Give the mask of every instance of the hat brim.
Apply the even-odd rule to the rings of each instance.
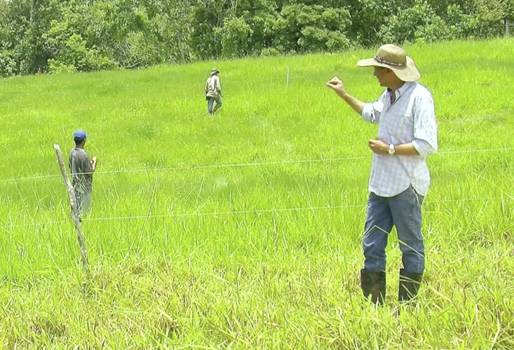
[[[363,59],[358,61],[357,65],[361,67],[367,67],[371,66],[382,67],[387,68],[392,70],[399,79],[406,82],[415,81],[420,80],[420,74],[414,62],[411,58],[407,56],[406,59],[406,66],[400,68],[389,65],[376,61],[375,58]]]

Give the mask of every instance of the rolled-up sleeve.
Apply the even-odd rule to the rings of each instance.
[[[380,119],[380,115],[383,109],[383,104],[380,100],[372,103],[368,103],[364,105],[361,115],[363,119],[369,122],[374,123],[378,123]]]
[[[422,156],[425,157],[433,153],[437,152],[438,148],[437,135],[437,127],[435,115],[433,99],[429,93],[425,95],[417,96],[415,100],[414,111],[414,138],[412,143],[417,152]]]

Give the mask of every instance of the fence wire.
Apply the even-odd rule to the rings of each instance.
[[[248,215],[250,214],[259,215],[270,213],[329,210],[355,208],[365,208],[364,204],[350,204],[348,205],[335,205],[285,208],[272,208],[205,212],[175,213],[165,214],[101,217],[85,218],[83,222],[125,221],[130,220],[146,220],[160,218],[205,217]],[[369,159],[370,155],[365,156],[353,156],[330,158],[287,160],[256,162],[209,164],[159,168],[144,168],[122,169],[112,170],[100,172],[95,172],[95,175],[100,174],[134,173],[141,172],[158,172],[192,170],[228,168],[237,168],[299,164],[310,164],[360,160]],[[496,148],[465,150],[451,150],[438,153],[437,155],[444,156],[448,155],[481,153],[494,152],[511,152],[514,148],[503,148]],[[23,227],[40,226],[62,224],[68,222],[67,220],[53,220],[55,221],[35,222],[28,224],[8,224],[0,225],[0,228],[7,229],[11,229],[17,227]],[[17,183],[18,181],[29,180],[37,180],[61,177],[60,173],[55,175],[40,175],[29,177],[19,177],[0,180],[0,183],[11,182]],[[478,198],[448,199],[428,203],[433,204],[447,202],[485,201],[483,197]],[[501,190],[502,194],[511,200],[514,200],[514,195]]]
[[[89,223],[115,221],[132,221],[161,219],[184,218],[207,217],[225,217],[229,216],[260,215],[290,212],[316,211],[331,210],[340,210],[356,208],[364,210],[367,204],[359,204],[335,205],[317,206],[297,207],[275,208],[261,208],[241,210],[212,211],[208,212],[194,211],[186,213],[153,214],[141,215],[113,216],[82,218],[83,223]],[[65,224],[71,224],[71,221],[62,219],[64,220],[56,220],[40,222],[36,222],[17,224],[4,224],[0,226],[3,230],[11,230],[15,228],[26,227],[38,227]],[[434,201],[425,201],[424,206],[431,205],[429,206],[445,203],[453,203],[457,202],[461,203],[468,202],[483,202],[487,200],[499,200],[499,198],[470,197],[458,199],[449,199]],[[507,193],[503,193],[508,197],[507,200],[514,200],[514,195]],[[32,221],[36,221],[34,218]]]
[[[95,171],[94,176],[101,175],[149,172],[160,172],[189,171],[228,168],[244,168],[286,165],[301,164],[311,164],[362,160],[371,158],[371,155],[361,156],[346,156],[330,158],[306,159],[296,159],[257,162],[225,163],[201,164],[194,165],[169,167],[151,168],[150,167],[136,168],[117,169],[102,171]],[[509,152],[514,150],[514,147],[495,148],[466,150],[455,150],[443,151],[435,154],[434,156],[445,156],[449,155],[497,152]],[[51,179],[61,177],[61,174],[41,174],[32,176],[14,177],[0,180],[0,183],[14,183],[22,181]]]

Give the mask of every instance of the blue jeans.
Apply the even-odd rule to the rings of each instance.
[[[207,97],[207,101],[208,111],[209,114],[212,114],[218,110],[222,105],[222,100],[220,95],[212,97]]]
[[[421,274],[424,270],[424,245],[421,230],[422,219],[421,216],[421,208],[423,197],[416,192],[411,185],[407,190],[393,197],[381,197],[371,192],[368,201],[367,215],[363,240],[363,248],[365,259],[364,265],[366,270],[371,271],[385,271],[386,261],[386,256],[385,251],[387,244],[388,236],[394,224],[398,234],[399,244],[402,254],[403,269],[407,272]]]

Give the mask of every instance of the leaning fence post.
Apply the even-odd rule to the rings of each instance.
[[[86,246],[84,237],[81,226],[77,203],[74,190],[72,185],[67,175],[65,166],[61,150],[59,144],[54,144],[54,150],[55,150],[58,162],[64,181],[65,186],[67,190],[69,200],[71,207],[71,217],[77,233],[77,237],[80,249],[82,264],[85,270],[88,271],[88,259]]]

